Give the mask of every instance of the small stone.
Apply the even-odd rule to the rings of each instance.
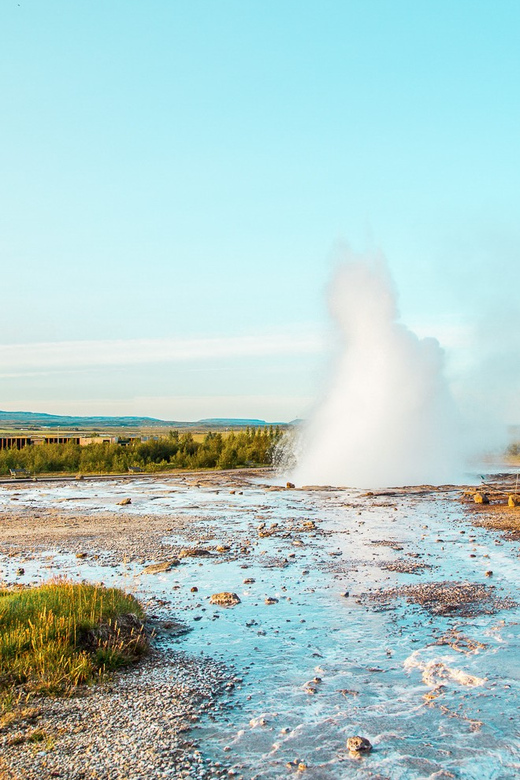
[[[78,559],[86,559],[87,557],[87,553],[85,552],[78,552],[75,557]]]
[[[198,587],[196,586],[194,586],[190,588],[190,592],[194,593],[198,592]]]
[[[372,750],[372,746],[368,739],[360,736],[354,736],[348,738],[346,744],[347,748],[351,753],[358,754],[367,753]]]
[[[493,571],[489,570],[485,572],[485,576],[488,577],[494,576],[493,575]]]
[[[21,567],[17,569],[16,573],[19,577],[20,576],[24,575],[25,571],[26,570],[22,567]]]
[[[255,583],[255,579],[253,578],[246,578],[243,580],[243,584],[251,584]]]
[[[289,489],[293,489],[295,488],[295,484],[291,482],[287,482],[286,484],[286,488]]]
[[[249,723],[250,727],[254,728],[259,726],[261,727],[265,727],[269,725],[269,721],[264,717],[262,716],[260,717],[251,719]]]
[[[171,560],[162,562],[148,565],[143,569],[143,573],[150,574],[154,574],[166,572],[170,571],[176,564],[177,566],[179,562],[176,558]]]
[[[187,548],[181,549],[179,554],[179,558],[192,557],[207,557],[211,556],[211,552],[204,548],[197,547],[193,548]]]
[[[266,597],[265,600],[265,604],[270,605],[272,605],[278,603],[279,600],[277,598],[273,597]]]
[[[132,503],[131,498],[125,498],[118,502],[117,503],[122,506],[128,505]]]

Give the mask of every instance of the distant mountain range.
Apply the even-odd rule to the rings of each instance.
[[[218,428],[256,426],[263,426],[272,424],[260,419],[234,418],[212,418],[195,421],[171,421],[148,417],[124,416],[120,417],[100,416],[69,416],[19,411],[11,412],[0,410],[0,428],[12,428],[25,430],[47,428],[72,430],[77,429],[113,429],[172,428],[176,429],[185,428],[209,429]],[[271,423],[275,425],[287,425],[287,423]]]

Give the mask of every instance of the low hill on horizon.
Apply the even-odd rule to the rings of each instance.
[[[75,416],[19,411],[10,412],[0,410],[0,428],[8,428],[24,430],[47,428],[58,429],[103,429],[116,428],[120,429],[163,428],[196,428],[249,427],[272,425],[286,425],[289,423],[281,422],[269,423],[264,420],[243,418],[211,418],[195,421],[175,421],[149,417],[129,416]]]

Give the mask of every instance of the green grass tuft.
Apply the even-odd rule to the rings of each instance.
[[[107,672],[135,662],[147,649],[148,644],[142,628],[143,610],[135,598],[118,589],[92,584],[76,584],[64,579],[56,579],[38,587],[0,590],[0,710],[7,711],[14,696],[38,694],[67,694],[79,685],[95,681]]]

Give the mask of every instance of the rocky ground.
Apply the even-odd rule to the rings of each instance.
[[[66,780],[151,780],[155,778],[218,778],[236,772],[207,760],[189,729],[205,713],[217,718],[237,679],[232,671],[206,657],[191,657],[180,652],[161,650],[161,631],[178,630],[176,625],[165,624],[158,599],[145,605],[151,617],[149,625],[160,633],[150,656],[137,667],[69,699],[44,699],[27,702],[20,717],[0,726],[0,780],[29,780],[56,777]],[[290,567],[302,550],[330,532],[323,530],[319,519],[296,517],[288,523],[272,523],[259,504],[239,536],[223,523],[218,538],[205,521],[204,512],[181,512],[156,515],[137,512],[135,505],[118,506],[116,511],[71,508],[66,500],[58,499],[49,507],[20,501],[21,485],[9,485],[10,501],[0,512],[0,555],[8,556],[20,566],[49,550],[75,554],[80,559],[115,567],[123,563],[137,564],[145,576],[154,576],[151,564],[183,565],[183,556],[210,554],[224,560],[243,558],[255,554],[255,539],[272,541],[272,553],[262,554],[263,567]],[[502,598],[488,580],[484,583],[427,582],[360,593],[360,600],[371,610],[404,600],[434,614],[468,616],[492,613],[515,606]],[[454,502],[462,502],[463,512],[476,525],[500,531],[512,538],[520,538],[520,507],[507,507],[507,497],[515,486],[499,476],[483,487],[490,503],[474,503],[475,488],[448,491]],[[198,487],[232,498],[251,488],[251,473],[208,473],[182,477],[182,490]],[[385,546],[400,556],[382,560],[375,565],[390,572],[421,575],[436,568],[395,539],[373,539],[374,553]],[[376,507],[390,510],[404,493],[419,500],[438,489],[425,487],[369,492],[357,499],[351,510],[357,517],[363,508]],[[352,569],[356,561],[343,559],[334,551],[318,556],[316,551],[314,565],[339,574]],[[463,647],[465,639],[448,637],[446,643]],[[263,491],[284,489],[264,484]],[[121,483],[121,501],[125,501],[125,486]],[[470,534],[460,537],[472,545]],[[281,554],[277,545],[285,545]]]
[[[236,680],[232,671],[206,657],[191,657],[180,652],[160,650],[160,631],[182,630],[182,626],[158,620],[156,615],[151,615],[149,630],[159,632],[159,638],[148,657],[135,668],[123,672],[107,683],[89,688],[70,698],[42,698],[20,703],[15,709],[16,717],[0,720],[0,780],[45,780],[52,777],[70,780],[150,780],[157,778],[217,778],[228,775],[228,770],[205,759],[190,735],[190,729],[203,713],[219,711],[223,706],[222,694],[231,692]],[[12,485],[13,507],[0,511],[0,554],[17,559],[21,567],[44,550],[53,549],[113,565],[133,561],[142,563],[169,560],[182,553],[182,545],[175,548],[162,542],[167,532],[181,535],[187,550],[195,549],[200,529],[196,519],[179,514],[164,516],[129,514],[124,517],[110,512],[78,512],[67,508],[66,502],[47,509],[16,503],[19,486]],[[232,480],[224,475],[202,475],[192,481],[193,485],[214,485],[216,489],[239,490],[245,477],[235,474]],[[146,608],[161,607],[152,601]]]
[[[172,555],[172,545],[162,542],[166,533],[180,534],[187,543],[197,540],[201,528],[197,520],[180,512],[169,515],[159,515],[98,511],[93,512],[87,505],[84,512],[68,508],[68,499],[60,499],[50,508],[18,503],[19,493],[28,486],[8,483],[11,499],[9,508],[0,509],[0,553],[25,556],[50,548],[82,554],[97,555],[103,558],[103,563],[110,561],[115,563],[159,559]],[[244,470],[240,472],[208,472],[179,479],[179,487],[173,488],[172,492],[193,487],[205,487],[214,489],[217,495],[221,490],[236,493],[249,484],[248,479],[254,471]],[[122,501],[126,500],[124,482],[121,486]],[[147,486],[152,489],[156,480],[150,479]]]
[[[231,672],[209,659],[193,658],[180,653],[165,655],[155,651],[137,667],[119,675],[109,683],[89,688],[70,698],[33,700],[16,721],[0,729],[0,779],[5,780],[41,780],[49,778],[68,780],[147,780],[153,778],[218,778],[228,774],[226,769],[205,761],[196,743],[190,739],[190,726],[205,712],[218,708],[220,693],[234,684]]]

